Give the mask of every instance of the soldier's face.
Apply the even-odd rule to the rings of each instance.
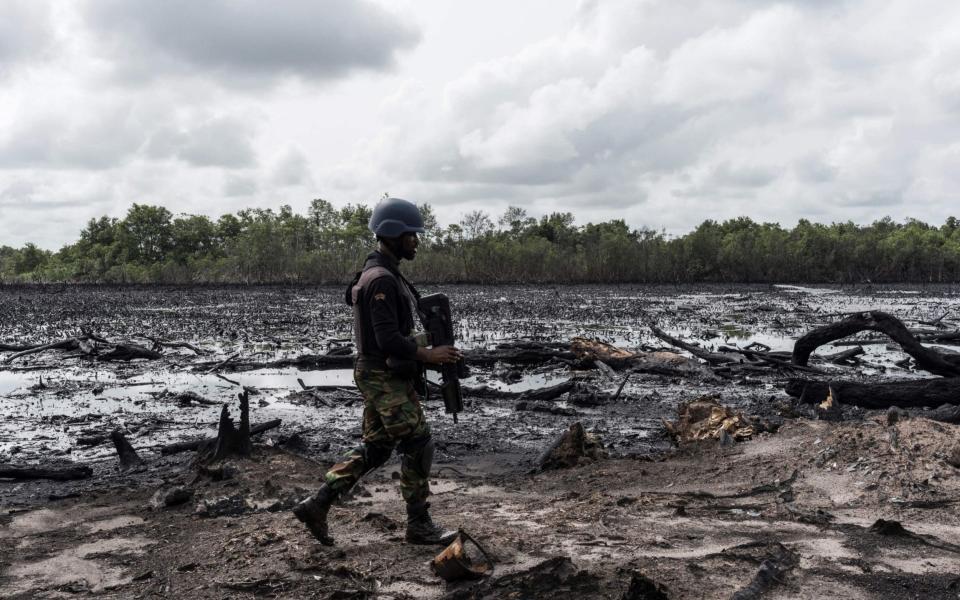
[[[416,233],[408,233],[401,236],[400,241],[400,257],[407,260],[413,260],[416,256],[419,239]]]

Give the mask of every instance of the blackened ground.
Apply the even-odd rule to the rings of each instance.
[[[75,461],[93,465],[95,477],[79,482],[0,482],[0,595],[27,598],[92,594],[111,597],[443,597],[622,597],[634,581],[652,580],[672,598],[728,597],[754,579],[764,560],[780,563],[783,571],[765,597],[957,598],[959,527],[956,517],[957,469],[948,462],[958,437],[956,427],[913,418],[888,427],[882,415],[850,410],[839,425],[792,418],[793,408],[780,388],[786,374],[772,372],[733,380],[634,374],[618,400],[589,407],[556,400],[556,412],[515,411],[515,399],[471,397],[456,426],[435,399],[425,403],[439,446],[432,503],[436,518],[467,530],[491,549],[498,562],[494,577],[479,584],[444,585],[425,565],[437,550],[403,544],[403,511],[394,480],[396,461],[375,473],[332,513],[335,549],[316,546],[286,509],[315,486],[324,469],[358,441],[360,406],[347,371],[223,370],[225,376],[260,391],[251,397],[254,423],[282,417],[284,425],[262,437],[253,460],[232,462],[224,481],[197,474],[191,454],[160,456],[160,445],[212,432],[221,402],[233,402],[239,387],[195,367],[237,354],[245,363],[316,354],[349,345],[350,319],[337,288],[0,288],[0,343],[47,342],[75,335],[82,326],[110,339],[188,341],[212,354],[198,358],[187,349],[165,350],[164,359],[116,365],[45,352],[0,365],[0,462]],[[952,288],[839,290],[780,287],[699,288],[590,286],[552,287],[444,287],[453,300],[464,347],[481,348],[519,339],[561,343],[580,335],[631,348],[664,346],[643,326],[651,321],[673,334],[708,347],[759,342],[787,351],[797,336],[850,310],[885,309],[911,324],[957,310],[960,299]],[[787,420],[779,432],[727,448],[711,442],[675,452],[664,435],[660,419],[675,417],[677,403],[710,394],[746,413]],[[575,377],[612,392],[622,381],[596,371],[572,372],[563,362],[524,367],[502,364],[480,370],[467,383],[514,391],[540,387]],[[611,458],[562,471],[528,474],[539,452],[575,420],[603,441]],[[856,368],[826,367],[860,378],[925,376],[894,365],[903,355],[881,344],[867,346],[866,364]],[[120,474],[108,433],[119,428],[149,463],[144,470]],[[898,521],[916,536],[883,536],[868,528],[878,517]],[[183,505],[155,510],[149,500],[179,487],[191,496]],[[299,377],[308,385],[342,386],[317,396],[300,392]],[[183,399],[188,390],[215,405]]]

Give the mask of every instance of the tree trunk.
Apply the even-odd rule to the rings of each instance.
[[[935,378],[929,379],[900,381],[872,384],[844,381],[812,381],[801,379],[790,379],[785,388],[788,394],[808,404],[818,404],[826,399],[829,389],[833,390],[840,404],[872,409],[882,409],[894,406],[903,408],[948,405],[960,405],[960,378]]]

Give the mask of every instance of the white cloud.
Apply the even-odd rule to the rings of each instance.
[[[682,4],[648,0],[583,3],[580,20],[567,31],[530,45],[522,52],[478,65],[447,85],[442,101],[434,100],[429,124],[392,106],[383,121],[390,124],[354,160],[387,167],[392,178],[412,182],[435,204],[476,202],[477,189],[495,190],[480,201],[503,208],[507,203],[579,205],[585,222],[604,205],[619,206],[633,224],[684,230],[706,217],[724,218],[742,215],[791,223],[809,211],[828,209],[829,219],[873,219],[888,214],[942,220],[947,173],[923,166],[928,156],[955,157],[942,149],[960,136],[960,82],[955,67],[960,48],[953,33],[960,24],[960,5],[935,1],[921,10],[909,2],[783,3],[717,1]],[[400,158],[390,152],[400,144],[407,150]]]

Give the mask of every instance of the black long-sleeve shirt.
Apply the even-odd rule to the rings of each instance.
[[[356,340],[363,355],[386,359],[388,357],[406,360],[415,359],[417,344],[409,334],[415,329],[415,318],[409,297],[400,287],[406,285],[415,302],[417,292],[400,275],[397,261],[387,255],[374,251],[368,255],[364,265],[364,270],[374,266],[383,266],[395,276],[384,275],[376,278],[369,282],[362,293],[360,317],[360,326],[362,341]]]

